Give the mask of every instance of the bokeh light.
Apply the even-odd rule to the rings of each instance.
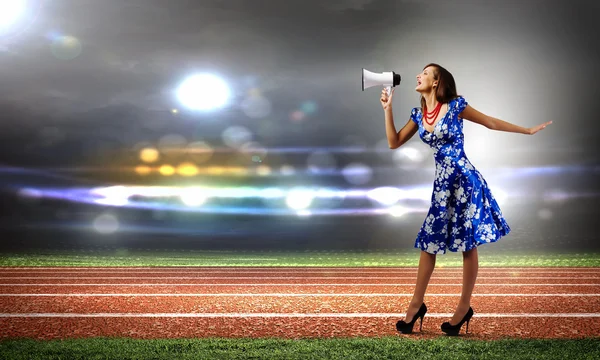
[[[5,0],[0,2],[0,35],[4,33],[9,31],[24,15],[26,11],[26,7],[27,3],[25,0]]]
[[[292,111],[289,115],[291,121],[292,120],[294,122],[299,122],[305,119],[306,114],[303,112],[299,110],[294,110],[296,111]]]
[[[64,60],[70,60],[74,59],[80,55],[82,51],[82,46],[81,42],[77,38],[73,36],[63,35],[64,36],[59,36],[54,39],[51,44],[51,50],[54,56],[59,59]]]
[[[96,194],[104,197],[104,199],[97,199],[95,203],[111,206],[126,206],[129,202],[130,191],[128,187],[122,185],[113,186],[104,188],[98,188],[92,191]]]
[[[376,201],[384,205],[392,205],[394,204],[403,197],[404,192],[400,189],[393,187],[379,187],[369,191],[367,194],[368,198]]]
[[[303,113],[308,115],[316,112],[318,108],[317,103],[314,101],[306,101],[301,104],[300,109]]]
[[[286,204],[292,209],[298,210],[302,210],[308,208],[311,204],[313,200],[314,196],[312,191],[299,189],[296,189],[289,192],[286,198]]]
[[[199,206],[205,203],[207,199],[207,195],[199,188],[193,188],[184,190],[180,196],[183,203],[188,206]]]
[[[150,174],[152,170],[149,166],[145,165],[139,165],[135,167],[135,172],[140,175],[146,175]]]
[[[395,217],[401,217],[406,214],[410,212],[409,209],[399,205],[391,207],[388,210],[390,215],[394,216]]]
[[[213,155],[214,151],[211,146],[207,143],[203,141],[196,141],[188,144],[186,148],[186,153],[194,162],[199,163],[203,163],[209,160]]]
[[[159,153],[157,149],[153,148],[145,148],[140,151],[140,158],[143,162],[150,163],[156,162],[159,158]]]
[[[538,210],[538,217],[542,220],[549,220],[553,218],[553,212],[549,209],[545,208]]]
[[[173,166],[165,164],[166,165],[162,165],[159,169],[160,174],[161,174],[164,176],[170,176],[174,174],[175,173],[175,169]]]
[[[117,231],[119,227],[119,221],[114,215],[110,214],[101,214],[94,219],[93,224],[94,229],[98,232],[102,234],[109,234],[113,233]]]
[[[310,154],[307,160],[307,165],[310,172],[316,174],[321,174],[331,170],[335,169],[337,163],[335,158],[330,152],[323,150],[319,150]]]
[[[209,175],[218,176],[223,175],[225,172],[225,168],[220,166],[211,166],[206,169],[206,170]]]
[[[308,217],[312,215],[312,212],[308,210],[299,210],[296,212],[298,216],[303,217]]]
[[[403,168],[414,168],[419,166],[427,157],[427,155],[424,147],[417,148],[411,146],[405,145],[394,151],[393,150],[392,156],[394,163],[398,165]]]
[[[179,165],[177,169],[177,173],[182,176],[192,176],[197,175],[199,171],[197,167],[194,164],[190,163],[183,163]]]
[[[268,151],[264,146],[257,142],[250,142],[241,146],[240,151],[244,156],[246,160],[250,161],[254,163],[260,163],[264,161],[267,155]]]
[[[350,183],[356,185],[360,185],[368,183],[371,180],[373,172],[371,168],[365,164],[359,163],[352,163],[344,167],[342,173],[345,179]]]
[[[221,136],[224,144],[232,148],[238,148],[244,144],[249,142],[252,140],[253,136],[250,130],[245,127],[240,125],[232,126],[227,128],[223,131]]]
[[[179,86],[177,90],[177,98],[186,108],[193,110],[210,110],[222,107],[226,104],[230,96],[230,89],[223,79],[215,75],[204,73],[191,76],[184,80]]]
[[[241,106],[242,110],[246,116],[254,119],[263,118],[267,116],[271,113],[272,107],[271,102],[266,98],[256,89],[255,89],[242,101]]]
[[[266,176],[270,175],[272,171],[270,167],[266,165],[261,165],[256,168],[256,173],[260,176]]]
[[[280,171],[281,175],[286,176],[290,176],[294,174],[295,174],[295,169],[293,166],[285,164],[281,166]]]

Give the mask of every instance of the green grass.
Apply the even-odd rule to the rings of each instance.
[[[481,341],[442,337],[431,340],[421,340],[392,337],[380,338],[310,339],[295,340],[275,339],[222,339],[218,338],[196,339],[169,339],[147,340],[95,338],[45,341],[27,340],[10,340],[0,342],[0,358],[13,360],[26,359],[84,359],[88,360],[99,359],[284,359],[412,359],[509,359],[513,360],[528,359],[567,359],[571,360],[600,358],[600,339],[546,340],[518,340],[508,339],[488,341]]]
[[[366,252],[317,251],[297,252],[207,251],[182,251],[178,252],[129,250],[122,249],[114,251],[62,251],[0,254],[0,266],[202,266],[270,266],[345,267],[418,267],[419,255],[418,250],[404,251]],[[580,267],[600,267],[600,253],[572,253],[538,252],[503,253],[479,249],[479,264],[483,267],[528,267],[551,266]],[[462,267],[462,255],[457,252],[437,256],[436,267]]]

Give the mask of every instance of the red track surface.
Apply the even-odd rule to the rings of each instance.
[[[24,337],[46,339],[104,336],[143,338],[217,337],[279,337],[283,338],[381,336],[397,335],[404,337],[428,338],[442,336],[440,325],[452,316],[461,292],[462,271],[459,267],[435,269],[425,298],[428,308],[422,331],[411,335],[401,335],[395,329],[396,321],[403,318],[414,288],[417,268],[258,268],[254,267],[192,268],[0,268],[0,338]],[[600,335],[600,268],[487,268],[481,267],[471,302],[475,314],[464,337],[474,339],[494,339],[508,337],[531,338],[576,338]]]

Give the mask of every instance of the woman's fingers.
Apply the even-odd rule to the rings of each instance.
[[[540,125],[539,126],[540,130],[546,128],[550,123],[551,125],[552,121],[549,121]]]
[[[541,124],[533,128],[532,129],[532,135],[538,132],[543,129],[545,129],[548,125],[552,124],[552,121],[548,121],[548,122]]]
[[[388,92],[386,88],[384,87],[381,92],[381,95],[380,100],[382,104],[384,106],[391,103],[393,94],[395,89],[393,88],[392,87],[391,93],[388,94]]]

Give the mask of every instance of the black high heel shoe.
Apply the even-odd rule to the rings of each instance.
[[[422,327],[423,319],[427,311],[427,307],[426,307],[425,303],[423,303],[413,318],[412,322],[407,323],[403,320],[399,320],[396,325],[397,330],[402,333],[405,334],[411,334],[415,323],[418,318],[421,318],[420,327],[419,331],[421,331]]]
[[[469,322],[472,317],[474,313],[473,309],[470,306],[469,309],[466,314],[463,318],[459,323],[455,325],[451,325],[450,322],[444,322],[441,326],[441,330],[450,335],[454,336],[458,335],[463,324],[464,323],[466,322],[467,326],[466,327],[466,333],[468,333],[468,330]]]

